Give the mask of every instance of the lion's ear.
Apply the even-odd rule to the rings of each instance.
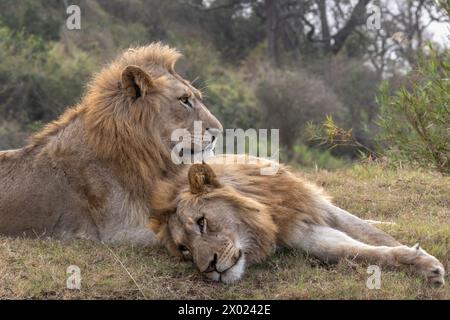
[[[193,164],[190,168],[188,173],[188,177],[190,186],[191,193],[196,194],[206,191],[208,187],[219,188],[221,186],[214,172],[208,164],[204,163],[202,164]]]
[[[150,75],[145,71],[139,67],[134,65],[128,65],[122,72],[122,89],[125,91],[126,95],[130,97],[134,100],[144,96],[155,88],[155,85]]]

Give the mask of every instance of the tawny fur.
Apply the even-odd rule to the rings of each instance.
[[[180,168],[171,161],[170,152],[173,146],[169,136],[174,129],[185,128],[192,132],[194,121],[203,121],[204,127],[222,129],[220,124],[201,102],[201,93],[175,72],[174,65],[180,55],[176,50],[159,43],[154,43],[148,46],[128,50],[99,72],[89,84],[83,99],[77,106],[70,108],[57,120],[47,125],[43,130],[32,137],[28,145],[18,150],[0,152],[0,234],[13,236],[52,237],[65,239],[86,238],[107,241],[129,241],[137,243],[153,243],[153,234],[145,227],[150,210],[148,199],[153,188],[155,179],[174,173]],[[179,98],[185,95],[191,96],[195,107],[190,110],[180,104]]]
[[[391,267],[406,266],[413,266],[414,271],[426,277],[433,285],[440,286],[444,284],[444,269],[441,263],[418,246],[411,248],[402,245],[392,237],[363,220],[333,205],[330,200],[320,189],[289,171],[287,167],[281,165],[276,175],[261,175],[261,169],[272,164],[260,158],[254,164],[236,164],[239,156],[224,156],[229,164],[196,164],[159,183],[151,199],[155,217],[151,220],[150,227],[157,233],[158,237],[174,255],[189,257],[193,260],[198,269],[212,279],[227,282],[232,282],[240,278],[243,272],[244,264],[262,260],[279,247],[297,247],[326,262],[336,262],[344,257]]]

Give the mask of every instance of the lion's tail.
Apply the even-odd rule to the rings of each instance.
[[[330,226],[346,233],[355,239],[365,243],[373,245],[396,246],[401,245],[397,240],[383,231],[375,227],[372,222],[361,219],[354,215],[340,208],[335,206],[327,201],[326,208],[325,210],[327,214]]]

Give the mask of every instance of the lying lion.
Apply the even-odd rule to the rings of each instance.
[[[192,260],[201,273],[213,280],[230,283],[242,278],[246,264],[262,260],[280,247],[294,247],[299,248],[325,262],[335,262],[344,257],[391,267],[411,266],[416,273],[424,276],[430,284],[439,287],[444,285],[444,268],[440,262],[417,245],[410,247],[402,245],[392,237],[363,220],[333,205],[329,200],[318,188],[289,172],[286,168],[281,166],[276,175],[260,175],[260,169],[271,164],[267,161],[260,160],[255,164],[196,164],[183,170],[174,178],[161,181],[152,199],[152,205],[157,215],[150,222],[150,226],[172,254]]]
[[[98,73],[90,83],[87,92],[79,105],[69,109],[56,121],[48,125],[31,139],[30,143],[22,149],[0,152],[0,235],[40,237],[52,237],[62,239],[84,238],[109,242],[127,242],[149,244],[155,241],[154,234],[146,227],[150,209],[148,200],[156,179],[168,174],[175,174],[181,167],[172,162],[171,152],[175,143],[170,140],[174,129],[184,128],[193,135],[195,121],[202,121],[202,131],[215,135],[222,130],[222,126],[203,104],[201,93],[175,72],[174,65],[180,55],[176,50],[156,42],[148,46],[128,50]],[[211,142],[204,141],[201,146],[193,146],[200,152],[211,149]]]

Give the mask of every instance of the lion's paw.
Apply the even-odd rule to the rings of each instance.
[[[443,266],[441,262],[421,248],[419,244],[417,244],[412,247],[403,246],[395,247],[393,251],[395,259],[397,265],[408,265],[414,268],[414,271],[419,274],[424,276],[427,279],[428,283],[434,287],[439,288],[443,286],[445,282],[444,279],[445,271]]]
[[[445,283],[444,277],[445,275],[445,271],[442,263],[433,256],[429,254],[418,245],[420,244],[417,244],[411,248],[416,251],[417,256],[414,260],[413,264],[417,271],[419,273],[425,276],[429,284],[437,288],[443,287]]]

